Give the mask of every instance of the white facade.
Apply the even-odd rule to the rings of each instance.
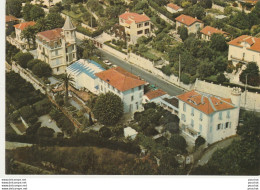
[[[232,63],[235,65],[240,62],[245,63],[252,62],[256,62],[258,66],[259,68],[260,66],[260,50],[250,48],[254,45],[250,45],[247,41],[242,41],[239,45],[235,45],[232,41],[228,43],[230,44],[229,45],[228,60],[232,60]],[[254,38],[256,43],[258,42],[260,45],[260,39]]]
[[[171,4],[173,3],[171,3],[169,4],[166,6],[165,6],[168,12],[169,11],[171,13],[175,13],[183,11],[184,10],[176,5],[172,6]]]
[[[133,113],[137,111],[142,111],[143,109],[142,102],[144,86],[139,86],[123,92],[117,89],[108,83],[100,79],[98,80],[99,86],[99,93],[106,93],[111,92],[115,94],[120,97],[124,105],[124,113],[128,113],[131,112]]]
[[[203,29],[204,24],[200,22],[194,22],[194,23],[190,25],[186,25],[180,22],[176,21],[176,30],[178,30],[178,27],[183,26],[185,26],[187,28],[189,35],[190,33],[194,33],[196,34],[202,27]]]
[[[37,34],[36,42],[37,46],[37,58],[49,64],[52,69],[53,73],[58,75],[59,74],[65,73],[66,69],[66,67],[72,63],[77,60],[76,38],[75,29],[76,29],[72,24],[68,16],[62,29],[59,28],[57,29],[41,32]],[[55,38],[48,38],[49,36],[53,36],[56,35]]]
[[[143,97],[143,103],[146,103],[153,102],[157,104],[161,105],[161,103],[163,98],[168,98],[169,96],[170,95],[166,94],[158,97],[152,98],[154,99],[149,99],[145,94]]]
[[[147,37],[151,36],[151,31],[152,27],[150,19],[145,15],[139,15],[136,13],[124,13],[130,15],[128,19],[125,19],[121,17],[119,17],[119,25],[123,26],[125,28],[125,32],[129,43],[133,44],[137,43],[137,39],[140,37],[144,36]],[[139,20],[138,20],[139,18],[140,17],[145,21]],[[144,19],[141,17],[146,17],[149,19]],[[132,18],[131,14],[135,15]]]
[[[87,60],[81,59],[79,60],[67,67],[66,71],[68,75],[74,79],[73,84],[74,82],[74,87],[79,90],[87,90],[95,94],[98,94],[98,79],[96,75],[94,74],[96,73],[104,71],[104,69],[97,63],[92,60]]]
[[[240,97],[241,93],[240,89],[234,89],[232,93],[232,98],[231,98],[233,105],[234,103],[234,108],[229,109],[217,110],[212,113],[207,114],[200,110],[195,108],[197,106],[192,106],[186,102],[179,100],[179,110],[180,126],[183,132],[189,136],[195,141],[198,136],[202,136],[206,141],[207,143],[211,144],[215,142],[220,141],[228,137],[235,135],[237,129],[239,117],[240,101]]]

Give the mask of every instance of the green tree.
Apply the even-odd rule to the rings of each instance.
[[[199,74],[201,78],[205,78],[214,74],[215,70],[214,68],[214,64],[211,62],[201,62],[201,63],[198,67],[198,74]]]
[[[51,28],[50,24],[47,20],[46,18],[39,18],[34,26],[37,32],[40,32],[48,30]]]
[[[169,147],[174,148],[172,149],[176,149],[184,153],[186,152],[187,144],[185,139],[183,139],[185,138],[179,135],[176,134],[172,135],[172,136],[169,141]]]
[[[28,60],[27,67],[28,69],[32,70],[33,66],[37,64],[39,62],[41,62],[41,60],[37,59],[33,59],[29,61]]]
[[[20,109],[19,111],[23,118],[24,119],[26,120],[33,116],[35,111],[34,110],[31,106],[25,106],[21,108]]]
[[[14,57],[14,59],[13,57],[14,61],[22,67],[25,68],[27,67],[27,63],[31,60],[33,59],[33,55],[29,53],[18,52]]]
[[[218,51],[222,51],[222,52],[227,50],[228,46],[227,45],[225,37],[221,34],[216,34],[216,33],[212,35],[210,41],[210,47]]]
[[[65,21],[64,20],[59,13],[55,12],[57,13],[50,13],[45,17],[46,21],[48,24],[48,30],[54,29],[57,28],[62,28],[64,24]]]
[[[39,19],[44,17],[45,15],[45,14],[44,10],[40,7],[36,5],[34,5],[30,10],[30,16],[31,20],[36,21]]]
[[[96,48],[91,40],[84,39],[81,44],[80,46],[84,49],[83,52],[83,57],[84,59],[88,59],[92,56],[97,52],[97,48]]]
[[[40,127],[37,132],[37,135],[40,137],[45,137],[52,138],[54,135],[55,131],[53,129],[46,127]]]
[[[36,28],[33,26],[29,26],[27,27],[22,31],[21,36],[22,39],[26,39],[29,47],[30,47],[31,42],[33,42],[33,47],[37,46],[35,45],[36,41],[35,43],[36,35]]]
[[[205,144],[205,142],[206,142],[204,138],[200,136],[199,135],[195,141],[195,149],[199,148],[201,145]]]
[[[22,10],[22,14],[23,18],[27,21],[31,21],[32,20],[31,17],[30,12],[33,6],[31,3],[27,2],[23,7]]]
[[[247,77],[247,84],[254,86],[256,86],[260,85],[260,80],[259,69],[258,65],[254,62],[250,62],[249,64],[248,62],[246,69],[242,71],[242,72],[240,76],[240,81],[244,83],[245,85],[246,81],[246,75]]]
[[[103,138],[109,138],[113,135],[112,134],[111,130],[107,127],[102,127],[99,131],[100,136]]]
[[[211,9],[212,7],[212,0],[201,0],[200,2],[201,6],[207,9]]]
[[[178,32],[177,33],[181,36],[179,37],[183,40],[181,41],[185,41],[188,37],[188,31],[186,27],[185,26],[181,26],[179,27],[178,28]]]
[[[8,15],[12,15],[19,18],[20,16],[21,18],[22,2],[23,1],[17,0],[7,0],[6,3],[6,14]]]
[[[176,152],[172,151],[173,150],[168,150],[168,151],[163,153],[160,157],[160,165],[158,169],[159,169],[159,174],[164,175],[173,175],[175,174],[176,176],[176,169],[177,169],[179,165],[177,161],[176,160],[175,155],[176,157]]]
[[[100,122],[105,125],[112,125],[117,123],[122,116],[123,114],[123,104],[120,98],[116,95],[110,92],[109,93],[103,94],[100,95],[97,100],[94,107],[93,112],[96,119]]]
[[[39,77],[47,77],[51,76],[52,70],[49,65],[49,64],[46,63],[42,61],[39,61],[39,62],[35,64],[32,68],[32,72]]]
[[[64,101],[67,106],[68,103],[68,91],[69,85],[73,86],[74,81],[75,82],[73,77],[68,74],[64,74],[63,73],[62,78],[64,84],[65,90],[65,97]]]

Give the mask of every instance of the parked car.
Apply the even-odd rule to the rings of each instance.
[[[112,65],[108,60],[104,60],[104,62],[107,66],[111,66]]]

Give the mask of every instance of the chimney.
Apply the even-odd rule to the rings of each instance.
[[[126,11],[127,14],[129,12],[129,8],[127,8]]]
[[[253,36],[252,39],[253,43],[255,43],[255,40]]]

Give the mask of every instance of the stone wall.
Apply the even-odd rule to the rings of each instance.
[[[232,89],[232,87],[228,87],[214,84],[213,83],[209,83],[205,81],[201,81],[198,79],[197,79],[194,86],[194,89],[200,91],[204,92],[218,96],[226,98],[230,98]],[[246,91],[241,94],[241,104],[240,102],[241,107],[247,110],[255,111],[260,112],[260,94]]]
[[[20,66],[15,63],[12,63],[12,70],[17,73],[21,75],[20,76],[28,82],[30,82],[36,90],[40,90],[42,92],[40,93],[46,94],[45,87],[45,86],[38,81],[30,72],[25,69],[24,69]]]
[[[150,72],[157,76],[158,76],[163,79],[169,82],[170,83],[174,84],[181,87],[182,88],[186,90],[188,90],[192,89],[193,85],[191,84],[187,85],[181,82],[179,83],[179,78],[173,75],[168,76],[165,74],[160,70],[154,67],[154,63],[151,61],[135,54],[131,53],[130,52],[129,61],[129,62],[142,68],[145,70]]]

